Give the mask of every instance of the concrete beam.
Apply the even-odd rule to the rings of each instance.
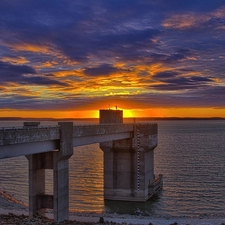
[[[47,152],[52,151],[59,149],[59,140],[51,140],[49,141],[45,141],[26,143],[17,144],[7,145],[0,146],[0,159],[13,157],[25,155],[30,155],[34,154]]]
[[[29,122],[25,122],[22,124],[26,127],[38,127],[40,124],[40,122],[32,121],[27,121]]]
[[[100,127],[98,133],[90,132],[94,134],[87,133],[84,131],[87,131],[87,128],[82,129],[82,128],[74,128],[73,131],[77,129],[80,131],[74,134],[73,132],[73,147],[74,147],[91,144],[95,143],[99,143],[108,141],[119,140],[129,138],[133,137],[132,136],[131,126],[126,127],[123,132],[118,132],[123,129],[116,130],[114,133],[112,128],[110,129],[107,125],[105,130],[101,130],[104,128]],[[58,140],[51,140],[47,141],[32,142],[16,144],[4,145],[0,146],[0,159],[2,158],[17,157],[15,156],[29,155],[39,153],[47,152],[55,150],[58,150],[60,147],[60,141]],[[77,134],[82,132],[82,137],[80,134],[80,136]]]
[[[31,142],[36,142],[45,141],[56,140],[60,139],[60,132],[58,127],[53,127],[37,128],[31,127],[33,128],[22,127],[24,128],[16,129],[18,128],[6,129],[0,130],[0,146],[5,145],[19,144]]]
[[[0,146],[9,145],[40,142],[49,141],[55,141],[60,139],[60,126],[50,127],[32,127],[27,127],[15,128],[0,128]],[[77,126],[73,126],[71,133],[72,133],[74,138],[87,137],[106,135],[110,134],[111,135],[120,133],[129,132],[133,131],[133,124],[111,124],[113,125],[105,124],[99,124],[101,125]]]
[[[130,132],[119,133],[113,134],[104,134],[91,136],[83,137],[77,137],[73,138],[73,146],[75,147],[85,145],[96,143],[100,143],[109,141],[120,140],[130,138],[132,137],[132,132],[128,131]]]
[[[101,124],[97,125],[93,125],[79,126],[74,126],[73,129],[73,138],[80,137],[96,136],[101,135],[114,134],[128,132],[133,131],[133,124]]]

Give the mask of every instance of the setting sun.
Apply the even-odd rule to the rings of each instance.
[[[135,117],[133,111],[134,110],[123,110],[122,108],[123,112],[123,116],[127,118],[134,117]]]

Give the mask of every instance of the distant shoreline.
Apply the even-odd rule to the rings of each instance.
[[[124,117],[124,120],[128,120],[126,121],[133,120],[139,121],[150,120],[189,120],[225,120],[225,117]],[[98,118],[32,118],[14,117],[0,117],[0,121],[9,121],[13,120],[20,121],[58,121],[71,121],[78,120],[83,121],[88,120],[97,121],[100,119]]]

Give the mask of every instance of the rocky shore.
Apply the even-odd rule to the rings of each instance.
[[[108,222],[104,222],[103,216],[102,218],[101,216],[99,220],[97,223],[93,222],[88,222],[74,221],[70,220],[64,221],[58,223],[53,221],[53,220],[46,217],[42,217],[38,215],[35,216],[31,219],[29,219],[29,217],[23,214],[21,215],[17,215],[10,213],[7,215],[0,215],[0,225],[10,224],[12,225],[16,224],[17,225],[60,225],[58,224],[65,225],[82,225],[101,224],[111,224]],[[112,223],[116,225],[118,223]]]
[[[53,215],[50,210],[46,215],[48,217],[42,217],[37,215],[30,219],[28,215],[28,206],[17,200],[3,191],[0,190],[0,225],[4,225],[8,224],[13,225],[57,225],[61,224],[74,225],[105,224],[120,225],[136,224],[143,225],[225,225],[225,217],[221,217],[211,218],[207,217],[195,218],[188,218],[184,217],[182,218],[177,218],[165,216],[155,218],[131,215],[108,214],[84,213],[70,213],[70,220],[57,223],[53,221]]]
[[[178,222],[174,222],[160,220],[153,220],[151,223],[151,220],[145,221],[147,220],[138,220],[138,223],[136,220],[127,222],[126,221],[122,222],[109,221],[105,221],[103,217],[100,217],[98,221],[96,222],[87,222],[71,220],[59,222],[59,223],[55,222],[51,219],[44,217],[39,216],[37,215],[35,216],[31,219],[27,216],[23,214],[21,215],[17,215],[10,213],[7,215],[0,215],[0,225],[4,225],[8,224],[13,225],[65,225],[89,225],[96,224],[100,225],[104,224],[119,225],[143,224],[150,225],[225,225],[225,222],[214,221],[210,220],[201,220],[203,221],[195,220],[184,220],[182,221],[178,220]]]

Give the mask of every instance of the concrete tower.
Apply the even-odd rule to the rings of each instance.
[[[100,143],[100,147],[104,153],[104,198],[108,200],[142,201],[145,201],[151,197],[157,190],[161,188],[162,182],[161,176],[157,183],[156,181],[154,173],[154,149],[157,145],[157,124],[133,124],[134,128],[130,138]],[[119,123],[123,123],[123,115],[121,110],[100,110],[100,123],[104,124],[105,123],[114,125]]]

